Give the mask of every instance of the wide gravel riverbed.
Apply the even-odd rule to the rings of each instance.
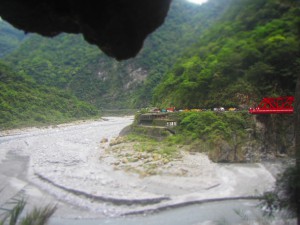
[[[214,164],[202,153],[190,155],[186,153],[180,165],[190,172],[185,176],[159,175],[143,177],[114,168],[111,157],[105,153],[111,139],[116,138],[122,129],[132,123],[134,117],[109,117],[96,121],[89,121],[44,128],[31,128],[19,130],[4,131],[0,132],[0,188],[1,192],[0,207],[9,204],[12,198],[28,198],[27,210],[49,204],[55,204],[58,208],[49,224],[142,224],[211,224],[215,221],[229,217],[230,223],[237,223],[237,218],[242,219],[233,212],[237,208],[254,216],[259,211],[254,207],[258,201],[244,200],[248,197],[257,196],[268,190],[272,189],[275,179],[269,171],[261,164]],[[208,200],[224,200],[224,198],[245,198],[243,200],[202,203]],[[161,212],[152,215],[142,216],[151,212]],[[107,143],[100,143],[103,138],[108,139]]]

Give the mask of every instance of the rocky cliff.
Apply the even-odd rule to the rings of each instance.
[[[255,154],[260,156],[260,158],[264,159],[278,157],[290,156],[294,154],[295,139],[294,126],[294,115],[282,115],[278,114],[276,115],[257,115],[253,117],[255,125],[254,129],[250,131],[249,138],[250,139],[245,148],[248,149],[248,157],[250,158],[254,156]]]

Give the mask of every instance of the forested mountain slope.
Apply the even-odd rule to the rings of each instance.
[[[25,38],[26,35],[25,35],[23,31],[20,31],[14,28],[9,24],[5,22],[0,18],[0,58],[3,57],[11,52],[17,48],[18,48],[21,43]]]
[[[191,45],[201,33],[204,30],[226,10],[229,0],[214,0],[201,6],[189,3],[183,0],[174,0],[167,18],[164,25],[151,35],[147,39],[141,52],[136,58],[125,61],[118,62],[105,56],[97,48],[86,43],[81,36],[64,34],[51,39],[35,35],[30,35],[21,47],[5,58],[5,61],[9,63],[17,72],[24,72],[33,78],[38,84],[56,87],[63,89],[69,90],[79,98],[93,104],[99,108],[124,108],[144,106],[148,105],[151,100],[153,88],[159,83],[163,75],[174,63],[177,57],[184,51],[186,47]]]
[[[209,29],[198,37],[197,43],[179,59],[175,66],[170,70],[156,89],[154,93],[154,101],[157,105],[166,106],[173,105],[179,107],[197,108],[226,107],[247,107],[252,104],[251,101],[258,101],[263,96],[293,95],[295,88],[295,79],[300,68],[299,41],[297,37],[297,24],[299,9],[293,8],[278,0],[233,0],[225,14]]]
[[[80,101],[70,93],[56,88],[38,84],[29,76],[25,74],[17,74],[11,70],[8,66],[0,62],[0,130],[7,128],[26,126],[41,125],[59,123],[65,122],[77,119],[85,118],[98,115],[98,110],[92,106],[82,101]]]
[[[289,95],[294,93],[296,73],[299,69],[299,55],[296,35],[297,29],[297,16],[299,12],[278,0],[212,0],[200,6],[181,0],[174,0],[171,9],[164,25],[147,38],[143,49],[137,57],[126,61],[118,62],[105,56],[94,46],[87,44],[81,36],[64,34],[51,39],[32,34],[20,37],[21,42],[13,42],[14,51],[3,58],[17,74],[27,74],[38,85],[57,88],[100,108],[126,108],[148,106],[153,96],[153,104],[160,106],[170,106],[196,108],[209,108],[217,106],[231,107],[248,107],[252,101],[257,102],[262,96],[273,95]],[[18,31],[9,31],[3,32],[7,35],[16,33],[15,37],[19,37]],[[1,41],[0,47],[6,41]],[[12,38],[7,40],[16,40]]]

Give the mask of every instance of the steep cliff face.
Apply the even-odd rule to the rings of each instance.
[[[257,115],[252,117],[250,124],[251,128],[247,128],[247,135],[233,134],[230,139],[220,141],[220,143],[212,145],[214,149],[210,149],[209,155],[213,161],[220,162],[258,162],[264,160],[272,160],[280,157],[292,157],[295,153],[295,148],[294,119],[294,115]]]
[[[255,121],[255,129],[252,135],[252,139],[256,141],[258,145],[258,150],[261,154],[265,154],[266,158],[268,154],[271,156],[277,156],[290,155],[294,154],[295,139],[294,130],[294,115],[283,115],[277,114],[279,115],[257,115],[253,118]]]
[[[219,145],[214,145],[214,149],[209,154],[212,160],[219,162],[258,162],[264,160],[273,160],[277,158],[291,157],[294,156],[295,152],[294,117],[293,115],[251,115],[252,119],[250,119],[249,128],[246,129],[248,135],[244,136],[237,135],[235,134],[231,136],[230,140],[222,140]]]
[[[121,80],[120,79],[121,85],[117,88],[120,88],[117,90],[121,92],[125,91],[129,91],[134,89],[145,81],[148,75],[148,71],[144,68],[134,63],[128,63],[120,65],[120,63],[114,62],[116,63],[112,63],[110,68],[107,68],[106,63],[108,62],[103,62],[99,61],[99,62],[96,66],[93,79],[98,79],[104,82],[105,82],[111,79],[112,74],[119,75]]]
[[[295,151],[294,119],[294,115],[258,115],[252,116],[252,127],[247,129],[248,136],[247,136],[236,150],[234,145],[226,143],[227,149],[223,147],[223,152],[219,156],[218,161],[238,161],[255,162],[263,160],[272,160],[279,157],[290,157],[294,155]],[[234,156],[235,152],[240,155],[240,159]],[[236,139],[238,137],[232,137],[232,139]]]

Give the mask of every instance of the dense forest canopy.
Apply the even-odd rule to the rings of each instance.
[[[25,74],[18,74],[11,70],[7,65],[0,63],[0,129],[24,126],[28,126],[50,124],[56,124],[77,119],[90,118],[91,116],[95,116],[99,114],[98,110],[94,107],[85,102],[79,100],[70,93],[56,88],[38,84],[29,76]]]
[[[178,107],[207,108],[223,106],[228,107],[248,107],[252,101],[257,101],[263,96],[293,95],[295,91],[295,83],[300,64],[297,35],[297,14],[299,10],[276,0],[234,0],[225,14],[209,29],[198,37],[198,43],[179,58],[176,64],[167,74],[164,79],[154,91],[154,103],[162,106],[173,105]]]

